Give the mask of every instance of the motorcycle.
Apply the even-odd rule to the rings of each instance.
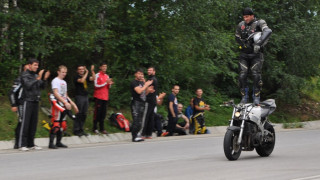
[[[268,99],[268,100],[261,102],[259,107],[252,104],[239,104],[235,105],[233,101],[230,101],[224,105],[227,106],[232,106],[233,108],[232,118],[225,134],[224,139],[224,151],[225,155],[228,160],[237,160],[239,157],[242,151],[252,151],[255,149],[258,154],[262,157],[266,157],[270,155],[274,149],[276,137],[274,128],[270,121],[268,120],[268,116],[275,111],[276,107],[275,100],[273,99]]]

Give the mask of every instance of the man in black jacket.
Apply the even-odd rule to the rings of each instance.
[[[150,85],[154,87],[153,88],[155,92],[151,93],[148,94],[146,99],[147,107],[146,112],[145,123],[143,126],[142,136],[146,139],[151,139],[154,125],[154,110],[157,104],[157,100],[156,95],[157,97],[158,84],[157,77],[156,79],[155,74],[156,72],[154,67],[149,67],[147,71],[148,75],[148,80],[152,80],[154,82]]]
[[[34,149],[38,150],[43,148],[34,145],[34,139],[37,127],[38,119],[38,115],[39,105],[41,90],[45,87],[46,81],[50,75],[49,71],[46,72],[44,76],[44,80],[42,80],[42,75],[43,77],[44,70],[40,70],[39,75],[36,73],[38,69],[39,65],[39,61],[35,59],[31,59],[28,61],[29,69],[22,73],[21,78],[22,88],[24,89],[23,93],[24,103],[24,113],[22,121],[19,141],[19,145],[22,151],[27,151],[30,149]]]
[[[11,90],[9,94],[9,98],[11,105],[11,110],[12,112],[16,112],[18,116],[18,122],[15,131],[15,140],[14,149],[18,149],[19,148],[18,141],[19,143],[19,138],[21,125],[23,114],[23,98],[22,96],[23,90],[21,82],[21,73],[17,79],[15,79],[15,80]],[[26,64],[24,65],[23,66],[23,71],[26,71],[28,67],[28,65]]]
[[[133,142],[137,142],[144,141],[144,140],[139,133],[142,127],[142,124],[144,124],[143,119],[145,107],[146,95],[149,93],[153,93],[154,91],[152,87],[148,87],[154,82],[151,80],[149,80],[144,83],[143,80],[144,75],[142,69],[137,69],[134,75],[135,75],[135,79],[131,82],[130,86],[131,96],[132,94],[131,109],[132,119],[133,119],[131,132],[132,134],[132,140]]]
[[[239,23],[239,24],[236,30],[236,40],[240,46],[241,52],[239,59],[239,70],[240,68],[239,78],[240,90],[242,97],[241,103],[247,103],[249,98],[248,93],[249,89],[247,85],[247,77],[249,72],[251,72],[253,79],[253,103],[258,106],[260,102],[260,97],[261,89],[263,84],[261,76],[261,71],[264,59],[263,58],[263,49],[267,42],[272,32],[272,31],[267,25],[266,21],[261,19],[256,19],[253,12],[251,8],[245,8],[243,11],[243,21]]]

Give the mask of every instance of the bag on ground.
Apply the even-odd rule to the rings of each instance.
[[[122,113],[113,113],[109,118],[111,124],[115,126],[120,129],[125,131],[128,132],[130,131],[130,124],[128,120],[126,119]]]

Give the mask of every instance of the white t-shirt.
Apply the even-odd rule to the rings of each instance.
[[[52,90],[57,89],[58,89],[58,92],[60,96],[66,100],[67,100],[67,94],[66,96],[67,90],[67,85],[66,81],[62,80],[57,77],[53,79],[51,83],[52,89]]]

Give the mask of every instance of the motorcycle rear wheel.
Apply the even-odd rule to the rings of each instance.
[[[257,147],[256,148],[256,152],[262,157],[266,157],[270,155],[273,151],[275,144],[275,139],[276,137],[274,129],[272,125],[268,123],[267,122],[264,126],[264,128],[273,134],[272,141],[270,142],[264,142],[260,145]]]
[[[239,145],[237,145],[237,143],[239,135],[239,131],[236,132],[232,130],[227,130],[227,131],[224,138],[224,151],[225,155],[228,160],[237,160],[239,157],[241,153],[241,144]]]

